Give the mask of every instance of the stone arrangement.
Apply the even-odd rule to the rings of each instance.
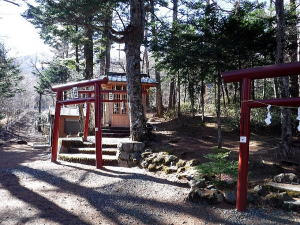
[[[192,179],[194,172],[194,166],[198,165],[198,160],[190,160],[188,161],[180,159],[177,156],[169,154],[168,152],[154,152],[150,149],[146,149],[141,155],[142,161],[141,159],[140,166],[143,168],[148,170],[152,172],[156,172],[160,171],[165,173],[167,174],[171,174],[176,173],[178,179],[185,179],[189,180]]]
[[[249,189],[247,198],[249,203],[270,207],[281,208],[291,210],[300,210],[300,190],[299,177],[292,173],[283,173],[278,175],[273,178],[273,182],[269,182],[262,185],[257,185],[250,189]],[[234,183],[228,183],[227,187],[231,186],[231,188],[223,189],[218,188],[213,184],[211,179],[203,177],[205,178],[201,178],[190,180],[189,184],[191,188],[187,199],[192,202],[202,202],[204,201],[210,204],[214,204],[224,202],[231,204],[236,204],[236,188]]]
[[[142,142],[130,141],[125,141],[127,142],[122,142],[118,144],[118,152],[117,156],[118,160],[118,165],[124,167],[133,167],[138,166],[139,163],[141,159],[141,155],[144,150],[145,146],[146,145]]]

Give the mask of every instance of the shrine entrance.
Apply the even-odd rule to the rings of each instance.
[[[88,80],[61,85],[55,86],[51,89],[56,93],[56,100],[54,121],[52,142],[51,157],[52,162],[57,162],[58,145],[61,111],[61,106],[67,105],[86,104],[86,113],[84,127],[83,140],[86,141],[88,136],[90,113],[90,104],[93,103],[95,104],[95,135],[96,157],[96,168],[100,169],[103,165],[102,154],[102,130],[103,108],[103,104],[110,104],[127,105],[127,98],[110,98],[109,96],[119,95],[120,96],[127,96],[127,90],[103,90],[102,85],[108,84],[108,78],[104,78],[102,79],[96,79]],[[64,96],[68,96],[67,92],[71,92],[69,91],[73,92],[71,100]]]
[[[238,171],[237,196],[236,206],[237,210],[242,211],[246,211],[247,201],[247,195],[248,173],[249,150],[250,128],[250,114],[251,108],[255,108],[264,107],[271,105],[276,106],[285,106],[300,107],[300,98],[273,99],[265,100],[251,100],[251,81],[255,79],[259,79],[279,77],[295,75],[300,75],[300,64],[298,61],[297,63],[281,64],[267,66],[233,71],[222,73],[221,75],[225,83],[234,82],[241,82],[241,99],[240,134],[239,160]]]

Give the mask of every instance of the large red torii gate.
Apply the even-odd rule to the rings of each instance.
[[[251,81],[255,79],[259,79],[268,78],[288,76],[300,74],[300,61],[295,63],[270,65],[268,66],[246,69],[233,71],[222,73],[221,75],[225,83],[232,82],[241,82],[241,103],[240,126],[240,137],[239,160],[238,172],[237,195],[237,199],[236,206],[237,210],[242,211],[246,211],[247,199],[247,192],[248,172],[249,150],[250,126],[250,112],[252,108],[266,107],[266,105],[283,106],[287,106],[300,107],[300,98],[273,99],[265,100],[257,100],[253,101],[251,98]]]
[[[112,100],[102,98],[103,94],[110,93],[118,93],[123,94],[127,93],[126,91],[112,90],[102,90],[101,85],[108,83],[108,78],[104,78],[102,79],[97,79],[87,80],[54,86],[52,89],[56,94],[56,98],[55,113],[54,122],[52,143],[51,154],[51,161],[56,163],[57,159],[58,144],[59,132],[59,126],[61,107],[63,105],[81,104],[85,103],[87,104],[86,111],[86,115],[84,127],[84,131],[83,140],[87,140],[89,126],[90,110],[90,104],[93,103],[95,104],[95,136],[96,158],[96,168],[100,169],[103,165],[102,156],[102,129],[101,125],[102,119],[102,102],[127,102],[127,100],[122,100],[118,99]],[[94,90],[78,90],[78,94],[84,94],[87,96],[83,98],[77,98],[73,99],[63,100],[63,92],[67,91],[73,88],[79,88],[82,87],[92,87]]]

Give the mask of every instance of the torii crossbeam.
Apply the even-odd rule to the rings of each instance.
[[[241,92],[241,103],[240,126],[240,137],[239,160],[238,173],[237,196],[236,208],[240,211],[245,211],[247,203],[247,194],[248,172],[249,150],[250,126],[250,114],[251,108],[265,107],[266,105],[285,106],[294,106],[300,107],[300,98],[273,99],[265,100],[257,100],[253,101],[251,98],[251,81],[255,79],[260,79],[296,75],[300,75],[300,62],[295,63],[283,64],[279,64],[261,67],[239,70],[222,73],[221,75],[225,83],[232,82],[240,82],[242,91]]]

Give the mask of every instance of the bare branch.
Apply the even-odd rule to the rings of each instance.
[[[125,35],[126,33],[125,29],[124,31],[117,31],[112,28],[110,28],[111,33],[117,35]]]
[[[126,27],[125,24],[118,11],[116,10],[114,10],[118,16],[120,21],[121,21],[122,24],[125,31]]]
[[[19,4],[14,2],[10,0],[3,0],[3,1],[17,6],[21,6]]]

